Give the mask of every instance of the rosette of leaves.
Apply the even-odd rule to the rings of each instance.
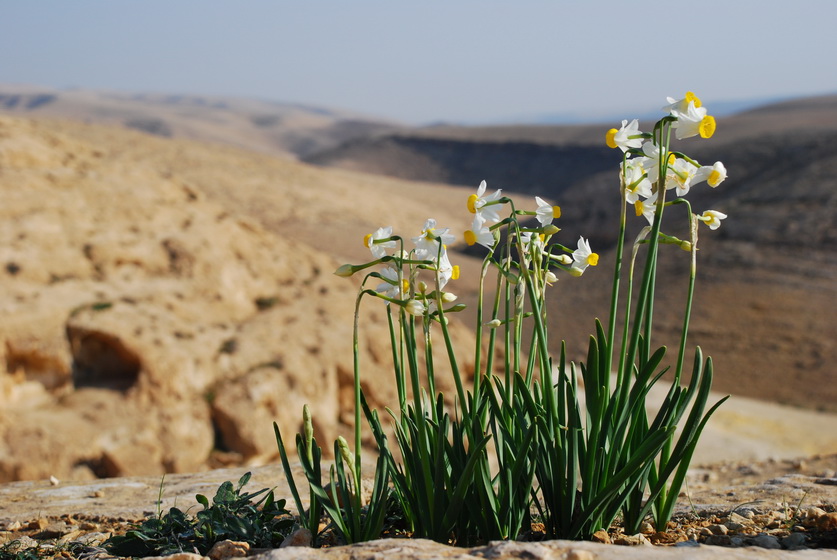
[[[251,493],[242,491],[252,475],[248,472],[243,475],[235,486],[229,480],[221,484],[211,502],[204,495],[196,494],[196,500],[203,508],[194,517],[173,506],[167,513],[146,519],[124,535],[111,537],[103,545],[108,552],[117,556],[141,557],[195,551],[205,555],[215,543],[228,539],[246,542],[255,548],[270,548],[279,546],[293,526],[293,519],[285,506],[285,500],[275,500],[272,490],[264,489]]]

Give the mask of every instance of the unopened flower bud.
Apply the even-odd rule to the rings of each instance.
[[[691,252],[692,248],[692,244],[689,240],[684,240],[680,242],[679,247],[683,250],[689,252]]]
[[[555,259],[558,263],[565,265],[569,265],[573,263],[573,261],[572,257],[566,254],[563,254],[556,256]]]
[[[547,284],[551,284],[557,281],[558,279],[556,275],[551,271],[546,271],[544,279]]]
[[[422,316],[425,311],[425,307],[423,303],[414,299],[410,299],[404,306],[405,310],[410,314],[414,316]]]
[[[584,271],[582,269],[575,267],[571,267],[568,271],[571,275],[575,277],[581,277]]]
[[[544,226],[541,230],[544,235],[550,236],[555,234],[559,232],[560,228],[552,224],[551,224]]]
[[[355,267],[349,264],[344,264],[337,269],[334,273],[336,276],[347,278],[352,276],[355,272]]]
[[[456,300],[457,298],[456,294],[455,294],[448,292],[443,292],[441,297],[442,301],[446,303],[450,303]]]
[[[486,322],[485,325],[486,326],[490,328],[496,328],[502,325],[502,322],[498,319],[493,319],[493,320]]]
[[[343,436],[338,436],[338,446],[342,457],[345,462],[353,468],[355,461],[354,455],[351,451],[347,442]]]

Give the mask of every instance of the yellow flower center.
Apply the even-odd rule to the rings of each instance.
[[[615,136],[619,130],[612,128],[606,132],[606,143],[608,147],[612,148],[616,148],[618,147],[615,141]]]
[[[702,138],[707,139],[712,137],[716,129],[716,123],[714,117],[707,115],[701,121],[699,125],[699,133]]]
[[[468,198],[467,203],[467,207],[471,214],[472,213],[476,213],[476,209],[475,205],[479,197],[475,194],[471,194]]]
[[[557,219],[561,217],[561,210],[560,206],[554,206],[552,207],[553,213],[553,219]]]
[[[477,239],[476,235],[473,231],[469,230],[467,230],[464,234],[464,239],[469,246],[471,246],[475,244]]]
[[[676,158],[675,153],[674,155],[673,153],[668,156],[668,165],[671,166],[675,164]]]
[[[363,242],[366,248],[371,248],[372,240],[372,235],[371,233],[364,236]]]
[[[587,258],[587,263],[591,266],[597,266],[599,259],[599,255],[596,253],[591,253]]]
[[[459,279],[460,275],[460,269],[459,265],[454,265],[452,268],[452,272],[451,279],[455,280]]]
[[[641,200],[637,200],[635,204],[635,212],[637,217],[639,217],[643,215],[644,211],[644,202]]]
[[[690,91],[686,93],[685,98],[686,103],[693,102],[696,109],[697,108],[701,108],[702,104],[701,100],[692,92]]]
[[[713,170],[710,174],[709,178],[708,178],[707,182],[711,187],[715,187],[721,182],[722,178],[720,172],[717,170]]]
[[[405,278],[401,280],[401,287],[402,297],[408,293],[410,285],[409,284],[409,280]]]

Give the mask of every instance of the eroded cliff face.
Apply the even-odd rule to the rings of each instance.
[[[259,219],[246,212],[217,193],[236,188],[234,169],[211,184],[182,176],[162,159],[143,155],[168,150],[196,164],[211,160],[212,149],[174,143],[129,132],[73,134],[73,127],[0,116],[0,265],[0,343],[0,480],[136,475],[201,470],[211,465],[265,462],[277,455],[272,423],[276,420],[290,439],[299,427],[303,403],[310,403],[319,440],[329,450],[351,399],[352,321],[356,284],[331,274],[340,262],[294,237],[267,229]],[[388,355],[372,344],[363,348],[364,382],[375,405],[390,404]],[[280,208],[301,185],[278,178],[276,188],[260,195]],[[386,320],[373,314],[361,320],[370,340],[386,339]],[[252,168],[239,174],[243,182],[262,172]],[[290,171],[301,165],[283,162]],[[386,374],[386,384],[375,381]]]

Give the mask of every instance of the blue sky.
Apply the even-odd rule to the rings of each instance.
[[[837,3],[832,0],[703,0],[699,2],[646,1],[430,0],[408,2],[397,0],[0,0],[0,83],[166,93],[240,96],[346,109],[417,124],[441,121],[488,122],[555,114],[590,119],[633,115],[662,107],[667,95],[678,96],[694,90],[711,110],[712,102],[793,97],[837,92]]]

